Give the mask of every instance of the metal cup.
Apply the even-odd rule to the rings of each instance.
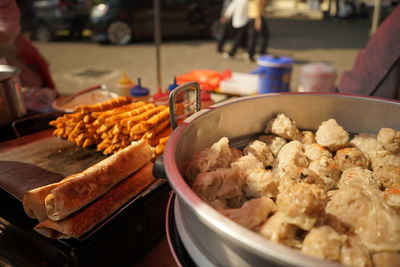
[[[21,84],[19,78],[20,70],[15,67],[7,65],[0,65],[0,125],[5,125],[10,123],[16,119],[21,117],[26,114],[26,108],[23,97],[22,92]]]

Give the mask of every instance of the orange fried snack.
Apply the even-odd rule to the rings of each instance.
[[[79,146],[88,147],[95,145],[98,151],[102,151],[105,155],[115,153],[130,145],[132,141],[137,141],[141,139],[145,139],[154,147],[159,146],[155,155],[159,155],[163,150],[163,146],[159,139],[168,137],[171,132],[169,118],[169,110],[167,106],[156,106],[155,104],[142,101],[130,103],[125,97],[120,97],[115,99],[92,105],[78,107],[74,113],[64,115],[49,123],[51,126],[55,127],[53,134],[58,137],[66,139]]]

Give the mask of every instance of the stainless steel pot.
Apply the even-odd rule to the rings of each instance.
[[[26,114],[26,108],[23,97],[21,85],[19,77],[20,70],[15,67],[7,65],[0,65],[0,125],[8,124]]]
[[[298,266],[339,266],[338,264],[309,257],[293,249],[274,243],[251,231],[234,223],[203,202],[191,189],[184,179],[183,174],[186,166],[195,153],[209,146],[225,136],[232,140],[231,144],[239,144],[247,141],[257,134],[262,133],[268,120],[279,112],[285,113],[293,119],[301,129],[317,129],[320,123],[330,118],[334,118],[348,131],[352,133],[358,133],[362,132],[377,133],[381,127],[400,128],[400,102],[375,98],[333,94],[288,93],[284,94],[270,94],[241,98],[215,105],[210,108],[194,114],[177,127],[170,137],[164,153],[164,163],[166,174],[170,184],[178,197],[175,207],[179,210],[179,220],[187,235],[198,250],[207,257],[209,263],[218,266],[261,266],[265,265]],[[202,262],[196,262],[201,266]]]

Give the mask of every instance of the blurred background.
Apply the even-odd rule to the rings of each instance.
[[[154,93],[157,87],[157,75],[161,76],[161,86],[166,89],[176,76],[196,70],[206,69],[221,72],[228,70],[233,72],[248,73],[257,68],[257,63],[243,60],[240,50],[235,58],[225,59],[217,52],[215,39],[218,34],[223,0],[160,0],[161,43],[159,61],[157,61],[154,37],[154,15],[153,0],[17,0],[21,13],[24,34],[29,37],[50,65],[50,70],[57,88],[62,95],[72,93],[100,83],[108,85],[112,90],[124,73],[135,82],[140,77],[143,86],[148,88]],[[358,51],[366,45],[371,32],[373,13],[377,2],[380,6],[379,22],[383,21],[400,1],[380,0],[270,0],[266,8],[270,34],[269,54],[293,58],[293,69],[290,81],[290,91],[298,91],[300,70],[305,65],[312,62],[324,62],[334,67],[337,72],[336,83],[343,71],[351,69]],[[157,74],[157,64],[161,65],[161,71]]]

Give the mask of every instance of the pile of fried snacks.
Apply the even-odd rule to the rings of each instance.
[[[155,156],[159,155],[163,152],[165,144],[171,132],[168,107],[163,105],[159,106],[144,101],[132,102],[130,98],[126,97],[120,97],[92,105],[77,106],[74,113],[64,115],[48,123],[56,128],[53,132],[55,136],[66,139],[75,144],[86,148],[96,144],[98,151],[102,151],[106,155],[111,154],[121,150],[126,147],[133,141],[144,139],[148,141],[155,149]]]

